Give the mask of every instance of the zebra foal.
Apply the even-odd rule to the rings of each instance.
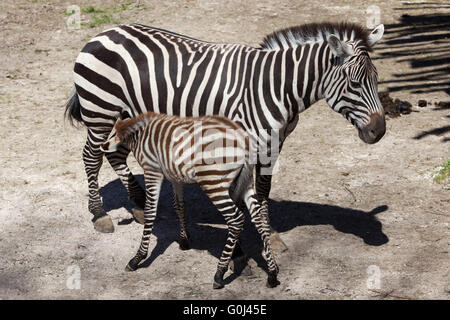
[[[236,204],[243,202],[250,213],[252,222],[261,236],[264,246],[264,254],[269,270],[267,286],[272,287],[276,286],[278,269],[270,247],[270,230],[265,209],[256,199],[253,177],[253,168],[250,157],[250,139],[239,125],[224,117],[218,116],[189,117],[185,118],[150,112],[125,120],[118,120],[110,137],[101,147],[102,152],[116,152],[121,145],[133,151],[135,157],[144,170],[145,187],[144,226],[143,235],[138,252],[129,262],[126,268],[130,271],[136,270],[140,262],[147,256],[150,237],[156,216],[158,198],[163,180],[166,178],[173,183],[175,209],[180,220],[180,248],[188,249],[188,235],[186,228],[183,195],[183,184],[198,184],[223,216],[228,226],[228,236],[215,273],[213,287],[217,289],[224,286],[223,277],[228,268],[229,263],[244,223],[244,214]],[[230,188],[233,184],[233,190],[230,195]]]

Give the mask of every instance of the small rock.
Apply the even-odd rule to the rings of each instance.
[[[427,101],[425,100],[419,100],[418,102],[418,106],[421,107],[426,107],[427,105]]]
[[[399,116],[399,113],[397,109],[396,110],[396,105],[391,97],[390,98],[389,92],[380,92],[379,95],[380,100],[384,108],[386,114],[390,116],[390,117],[394,117]]]
[[[403,114],[407,114],[411,113],[412,104],[407,101],[403,101],[398,99],[395,99],[395,101],[396,107],[399,112]]]

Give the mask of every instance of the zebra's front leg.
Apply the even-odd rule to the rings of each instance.
[[[185,205],[183,191],[183,184],[172,182],[173,189],[174,195],[173,203],[174,209],[178,217],[180,224],[180,239],[179,246],[181,250],[186,250],[190,249],[189,242],[189,235],[187,231],[187,226],[185,214]]]
[[[138,268],[138,264],[147,256],[150,239],[150,237],[156,216],[157,207],[159,195],[161,187],[164,177],[161,173],[153,172],[145,172],[144,174],[146,190],[146,198],[144,210],[144,225],[143,234],[141,242],[139,249],[137,253],[129,262],[126,267],[126,271],[134,271]]]
[[[287,247],[280,237],[278,233],[274,230],[270,224],[269,213],[269,207],[268,205],[269,195],[271,188],[271,182],[272,176],[270,168],[262,166],[261,164],[256,164],[256,176],[255,183],[256,193],[256,197],[262,207],[262,211],[261,213],[266,220],[269,225],[270,231],[270,235],[271,241],[274,247],[278,252],[282,252],[287,250]]]
[[[135,203],[137,207],[132,210],[134,216],[137,222],[144,225],[144,214],[143,209],[145,205],[145,193],[131,172],[126,162],[126,160],[131,150],[123,145],[120,145],[117,151],[112,153],[105,153],[107,159],[114,170],[116,172],[127,191],[128,198]]]
[[[104,142],[109,132],[97,132],[89,128],[88,133],[88,137],[83,152],[83,160],[88,181],[89,195],[88,208],[93,217],[92,221],[94,225],[94,229],[103,233],[110,233],[114,232],[114,226],[110,217],[105,212],[101,198],[99,194],[98,175],[100,169],[103,162],[103,153],[100,149],[100,144]]]

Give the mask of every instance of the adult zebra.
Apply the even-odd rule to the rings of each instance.
[[[98,189],[98,173],[102,164],[103,154],[99,147],[107,138],[117,119],[134,116],[147,111],[185,116],[194,116],[215,114],[222,115],[237,122],[253,137],[259,137],[259,146],[256,168],[256,191],[259,199],[266,207],[271,185],[271,168],[278,155],[284,140],[296,126],[299,114],[319,99],[325,98],[330,107],[344,116],[358,129],[360,138],[367,143],[376,143],[385,133],[384,112],[377,93],[377,72],[368,54],[383,35],[384,27],[380,25],[370,32],[355,24],[347,23],[322,23],[303,25],[278,31],[265,37],[260,48],[237,44],[219,44],[201,41],[171,32],[138,24],[122,25],[102,32],[87,43],[76,60],[74,70],[75,90],[66,107],[68,117],[84,123],[88,130],[87,142],[82,153],[89,185],[89,210],[94,216],[93,220],[96,231],[113,232],[114,228],[110,218],[104,211]],[[145,200],[144,193],[125,162],[130,150],[122,146],[119,151],[105,155],[128,191],[129,198],[142,208]]]

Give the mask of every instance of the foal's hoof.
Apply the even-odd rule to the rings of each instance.
[[[135,219],[139,224],[143,224],[145,223],[144,214],[144,210],[139,207],[136,207],[132,208],[132,213]]]
[[[277,280],[277,276],[275,275],[271,275],[269,274],[266,285],[268,288],[272,288],[276,287],[276,286],[281,283]]]
[[[189,250],[190,248],[190,247],[188,239],[180,239],[179,244],[179,248],[182,250]]]
[[[223,282],[220,282],[214,281],[213,285],[213,289],[220,289],[224,287],[224,286]]]
[[[136,268],[134,268],[128,264],[125,268],[125,271],[131,272],[136,270]]]
[[[133,259],[129,261],[129,262],[125,268],[125,271],[136,271],[138,267],[139,261],[135,258],[133,258]]]
[[[114,225],[111,219],[108,215],[105,215],[105,216],[98,218],[94,223],[94,229],[100,232],[105,233],[113,233],[114,231]]]
[[[227,269],[228,268],[218,268],[215,275],[214,276],[213,288],[216,289],[220,289],[224,287],[224,282],[223,277]]]

